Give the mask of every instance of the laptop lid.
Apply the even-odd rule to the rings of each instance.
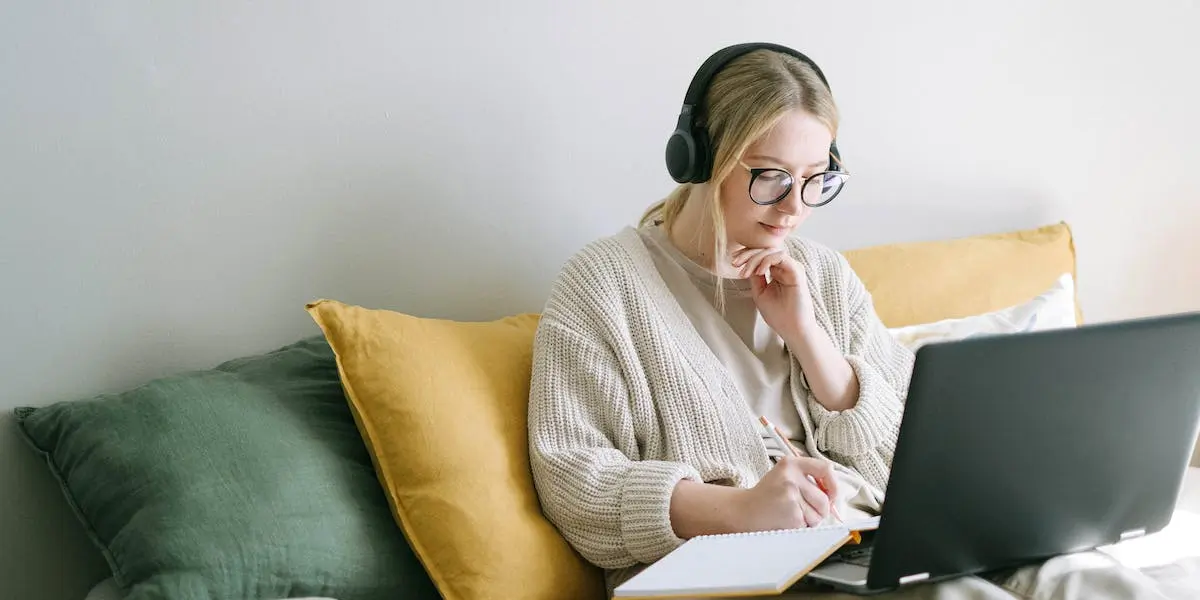
[[[868,578],[869,588],[890,588],[902,583],[987,571],[1107,544],[1162,529],[1169,521],[1200,426],[1200,313],[1085,326],[1078,328],[978,338],[924,346],[918,350]]]

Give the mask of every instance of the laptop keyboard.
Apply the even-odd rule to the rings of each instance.
[[[866,567],[870,566],[872,550],[873,546],[868,545],[862,546],[855,546],[850,549],[839,552],[835,554],[835,558],[841,562]]]

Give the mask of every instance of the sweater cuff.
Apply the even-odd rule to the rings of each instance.
[[[696,469],[686,464],[661,461],[640,461],[634,463],[628,472],[621,490],[620,507],[620,518],[622,533],[627,550],[634,559],[643,563],[652,563],[682,544],[684,540],[675,535],[670,519],[670,502],[675,487],[681,479],[690,479],[700,482],[702,478]]]
[[[819,450],[832,452],[845,457],[857,457],[871,452],[882,446],[885,440],[895,440],[902,416],[901,402],[896,393],[878,373],[860,357],[850,355],[845,357],[855,373],[859,384],[859,397],[854,407],[844,411],[830,411],[818,402],[809,390],[809,408],[814,422],[816,443]]]

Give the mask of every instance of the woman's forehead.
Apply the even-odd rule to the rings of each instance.
[[[827,126],[807,112],[795,110],[786,114],[765,134],[748,147],[746,157],[770,160],[786,166],[798,168],[824,165],[828,160],[828,153],[833,137]]]

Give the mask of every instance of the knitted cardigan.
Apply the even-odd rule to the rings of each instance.
[[[582,556],[607,570],[654,562],[681,544],[669,521],[671,492],[682,478],[751,488],[771,467],[756,421],[724,366],[716,359],[667,288],[637,231],[629,228],[589,244],[567,262],[555,281],[535,336],[528,423],[531,469],[544,514]],[[818,323],[842,351],[858,377],[860,393],[856,406],[838,413],[824,409],[805,386],[798,362],[793,356],[791,386],[804,429],[806,450],[856,469],[870,485],[885,489],[913,361],[913,354],[893,339],[876,314],[869,294],[841,254],[808,240],[789,238],[789,250],[807,274]]]

